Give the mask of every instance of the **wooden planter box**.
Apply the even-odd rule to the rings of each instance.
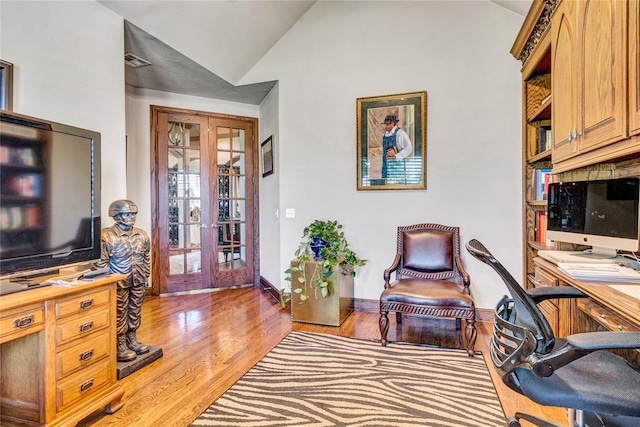
[[[346,318],[354,309],[354,281],[352,276],[341,274],[339,268],[336,268],[330,278],[330,294],[326,297],[322,297],[318,292],[317,297],[312,285],[307,292],[308,299],[302,303],[300,300],[300,295],[294,292],[291,295],[291,313],[292,321],[296,322],[311,323],[332,326],[340,326]],[[305,280],[310,284],[314,269],[320,268],[316,263],[312,262],[306,264],[306,275]],[[292,284],[296,283],[300,272],[294,272],[292,275]],[[297,265],[296,261],[291,265]]]

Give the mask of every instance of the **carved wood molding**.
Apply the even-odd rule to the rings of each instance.
[[[517,59],[521,61],[524,64],[528,58],[535,49],[548,29],[551,21],[551,16],[557,7],[561,0],[540,0],[543,4],[542,10],[531,31]]]

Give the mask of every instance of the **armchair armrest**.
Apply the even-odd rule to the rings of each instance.
[[[401,259],[401,255],[400,254],[396,254],[395,258],[391,266],[388,268],[384,270],[384,274],[383,276],[385,281],[384,288],[387,289],[390,285],[390,279],[391,273],[395,271],[398,267]]]
[[[456,268],[461,275],[462,277],[464,288],[464,293],[466,294],[470,294],[470,289],[469,291],[470,283],[470,275],[466,272],[464,268],[460,257],[456,255],[455,260]]]
[[[530,289],[526,291],[529,294],[536,304],[548,299],[563,298],[574,298],[587,297],[584,293],[576,288],[568,286],[560,286],[558,287],[542,287]]]

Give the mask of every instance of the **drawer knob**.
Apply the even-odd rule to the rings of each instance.
[[[93,357],[94,351],[95,350],[92,349],[88,350],[79,354],[78,358],[80,362],[84,362],[88,361]]]
[[[80,385],[79,390],[81,393],[85,392],[89,390],[93,387],[94,381],[95,380],[91,379],[87,381]]]
[[[617,328],[619,331],[623,331],[624,330],[624,326],[622,325],[618,325]]]
[[[607,323],[607,319],[605,318],[607,318],[606,314],[600,314],[599,313],[598,318],[601,320],[606,323]]]
[[[34,318],[33,314],[28,316],[22,317],[14,320],[13,325],[14,328],[25,328],[29,326],[34,323]]]
[[[80,325],[79,326],[78,328],[80,333],[82,333],[90,331],[93,327],[93,321],[89,321]]]
[[[79,306],[80,310],[85,310],[91,308],[93,304],[93,299],[86,299],[88,300],[83,300],[79,302]]]

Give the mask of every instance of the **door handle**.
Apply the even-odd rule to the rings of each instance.
[[[213,223],[211,225],[212,228],[219,228],[220,226],[219,224]]]
[[[203,224],[200,224],[200,227],[204,229],[205,229],[209,226],[205,223],[201,223]]]

